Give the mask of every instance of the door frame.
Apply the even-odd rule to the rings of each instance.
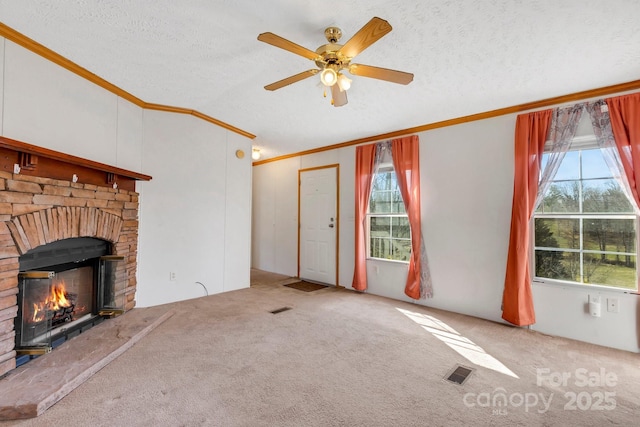
[[[336,223],[335,254],[335,284],[336,288],[340,288],[344,287],[339,284],[339,258],[340,224],[340,164],[331,164],[327,165],[301,169],[298,170],[298,239],[297,262],[297,276],[300,277],[301,239],[301,179],[302,173],[317,170],[335,168],[336,178]]]

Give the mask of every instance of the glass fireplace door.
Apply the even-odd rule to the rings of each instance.
[[[99,286],[98,301],[98,312],[101,316],[110,317],[116,316],[124,313],[126,300],[125,296],[127,279],[125,265],[123,256],[107,255],[99,258],[99,267],[98,282]]]
[[[53,289],[52,283],[55,273],[46,271],[32,271],[19,274],[18,314],[15,325],[16,337],[16,350],[18,354],[43,354],[51,351],[51,332],[52,322],[55,316],[66,311],[66,308],[56,307],[52,301]]]

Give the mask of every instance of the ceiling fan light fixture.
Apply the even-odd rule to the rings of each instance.
[[[326,86],[332,86],[336,83],[338,79],[338,75],[336,71],[334,69],[330,68],[326,68],[321,72],[320,76],[321,82]]]
[[[337,27],[330,27],[325,30],[325,36],[328,42],[313,51],[270,32],[258,34],[258,40],[308,59],[314,62],[317,68],[310,69],[265,86],[266,90],[273,91],[305,79],[319,73],[321,82],[324,86],[323,96],[327,97],[327,87],[330,88],[332,103],[336,108],[347,104],[347,92],[350,88],[352,80],[341,73],[346,70],[350,75],[366,77],[406,85],[413,81],[413,74],[401,71],[361,64],[352,64],[351,60],[392,30],[391,25],[385,20],[378,17],[374,17],[362,27],[344,44],[338,44],[343,32]]]
[[[341,91],[346,91],[350,88],[352,80],[347,77],[343,74],[338,72],[337,83]]]

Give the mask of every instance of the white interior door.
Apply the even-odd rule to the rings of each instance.
[[[336,261],[338,224],[337,215],[337,166],[306,170],[300,170],[300,184],[299,192],[300,196],[299,235],[299,277],[303,279],[332,285],[336,285],[337,265]]]

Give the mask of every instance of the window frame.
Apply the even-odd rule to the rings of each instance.
[[[592,289],[610,292],[627,293],[639,293],[640,267],[638,263],[640,259],[640,215],[636,213],[621,213],[617,214],[607,213],[572,212],[563,214],[538,212],[534,211],[530,220],[530,254],[529,259],[532,283],[536,283],[575,288],[585,290]],[[584,281],[583,262],[584,254],[594,254],[617,255],[623,256],[630,255],[635,257],[636,261],[635,269],[636,273],[635,288],[626,288],[612,285],[588,283],[536,276],[535,259],[537,250],[579,253],[580,267],[580,276]],[[584,237],[584,221],[590,219],[633,219],[635,228],[635,253],[611,251],[590,250],[583,247]],[[579,233],[580,243],[578,249],[546,247],[536,246],[535,222],[537,218],[544,219],[578,219],[580,229]],[[574,138],[567,152],[599,149],[594,135],[588,135]],[[611,177],[589,178],[583,179],[581,170],[577,179],[552,181],[554,182],[571,181],[586,182],[598,179],[616,179]],[[583,187],[581,183],[579,201],[580,211],[582,211]],[[549,152],[546,145],[544,153]],[[634,202],[630,200],[632,207]]]
[[[406,238],[395,238],[392,236],[393,232],[393,218],[406,218],[408,224],[408,215],[406,212],[406,207],[404,213],[371,213],[371,198],[374,191],[374,185],[372,185],[370,194],[369,195],[369,204],[366,215],[366,234],[365,238],[366,246],[366,259],[369,260],[381,261],[405,264],[409,264],[410,261],[411,251],[412,234],[410,224],[409,227],[409,236]],[[390,240],[406,241],[409,242],[409,257],[407,260],[403,260],[388,258],[384,258],[372,256],[371,251],[371,219],[374,218],[389,218],[390,222]],[[373,175],[373,180],[375,180],[378,174],[392,172],[395,177],[396,173],[392,163],[381,163]],[[404,200],[397,184],[397,178],[395,178],[396,188],[400,195],[404,207]]]

